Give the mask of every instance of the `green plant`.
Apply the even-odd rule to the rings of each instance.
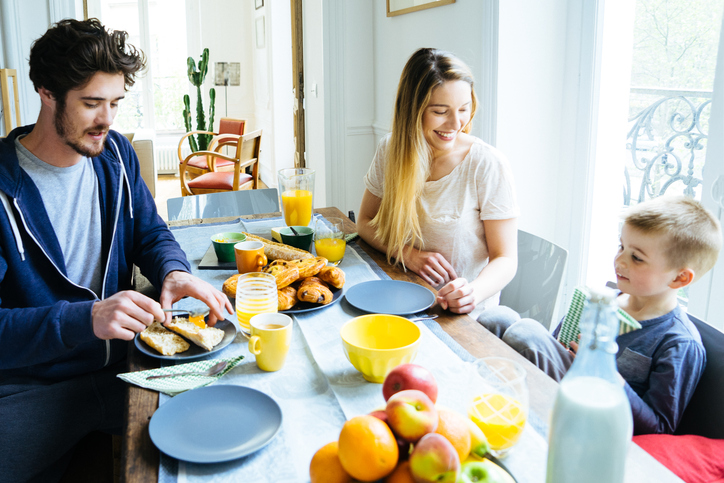
[[[196,130],[201,131],[212,131],[213,127],[215,108],[215,89],[212,87],[209,91],[210,104],[209,107],[209,121],[207,126],[205,118],[201,91],[201,87],[208,71],[209,48],[205,48],[199,61],[198,70],[192,57],[188,57],[187,61],[189,81],[196,87],[197,91],[196,118]],[[201,150],[206,150],[212,138],[212,135],[204,134],[196,134],[198,135],[188,137],[190,147],[193,153]],[[184,105],[183,115],[186,132],[192,132],[192,123],[190,103],[190,96],[187,94],[183,97]]]

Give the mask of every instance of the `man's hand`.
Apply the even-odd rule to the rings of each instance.
[[[186,272],[180,271],[172,271],[166,277],[163,282],[160,298],[160,305],[164,308],[172,308],[172,304],[177,301],[186,296],[190,296],[203,302],[209,307],[210,311],[208,322],[208,326],[214,326],[217,320],[223,320],[226,316],[222,309],[225,309],[228,314],[233,314],[233,309],[226,295],[206,282]],[[167,314],[170,322],[171,315]]]
[[[476,305],[473,287],[469,284],[467,280],[463,278],[458,278],[444,285],[438,292],[437,297],[437,301],[443,309],[448,309],[454,313],[463,314],[472,312]]]
[[[122,291],[104,300],[96,302],[92,309],[92,325],[94,334],[100,339],[106,340],[111,339],[132,340],[136,334],[142,331],[155,320],[164,320],[165,314],[161,309],[161,305],[152,299],[135,291]]]
[[[457,278],[455,271],[451,264],[446,260],[444,256],[438,253],[422,251],[417,249],[408,247],[404,256],[405,266],[417,274],[432,286],[437,287],[445,284]]]

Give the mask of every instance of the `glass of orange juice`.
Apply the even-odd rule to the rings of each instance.
[[[340,262],[343,258],[345,253],[346,243],[344,233],[344,221],[340,218],[330,217],[326,218],[320,217],[315,220],[314,243],[317,256],[325,257],[329,262],[335,263]]]
[[[515,361],[501,357],[488,357],[476,361],[474,373],[476,378],[474,385],[475,395],[469,406],[468,414],[471,419],[485,434],[494,456],[504,457],[519,440],[523,432],[526,422],[529,409],[529,397],[525,369]]]
[[[312,220],[313,197],[315,174],[314,170],[306,168],[288,168],[279,170],[278,175],[278,183],[280,194],[282,210],[287,226],[308,226]]]
[[[255,315],[263,313],[276,313],[278,310],[278,298],[276,281],[273,275],[261,272],[249,272],[239,276],[237,283],[237,288],[235,304],[237,319],[242,330],[246,333],[250,333],[250,319]]]

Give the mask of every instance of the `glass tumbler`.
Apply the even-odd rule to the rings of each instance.
[[[468,414],[471,419],[484,433],[490,445],[493,456],[504,457],[519,440],[522,434],[526,423],[529,406],[529,396],[525,369],[515,361],[501,357],[487,357],[474,362],[474,380],[472,384],[475,395],[469,407]]]
[[[340,218],[330,217],[326,218],[318,217],[315,222],[314,235],[314,240],[315,250],[317,255],[325,258],[330,262],[335,263],[340,262],[343,258],[345,253],[346,243],[344,235],[344,221]]]
[[[268,273],[256,272],[250,272],[242,275],[238,278],[235,304],[237,319],[242,330],[250,334],[250,327],[249,320],[255,315],[263,313],[276,313],[278,309],[278,299],[276,282],[274,276]]]
[[[279,170],[278,175],[278,185],[280,194],[282,211],[287,226],[308,226],[312,218],[313,198],[315,174],[314,170],[306,168],[289,168]]]

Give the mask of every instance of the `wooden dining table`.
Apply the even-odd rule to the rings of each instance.
[[[548,421],[559,385],[552,379],[469,316],[456,314],[442,309],[436,304],[427,313],[437,315],[436,321],[444,331],[475,358],[494,356],[506,357],[517,361],[526,368],[529,390],[530,410],[544,421]],[[159,393],[129,384],[121,453],[121,482],[158,482],[159,452],[149,437],[149,422],[159,404]],[[632,443],[628,453],[626,482],[654,481],[661,482],[682,481],[639,447]],[[388,264],[385,256],[359,238],[355,241],[391,279],[416,283],[436,292],[436,290],[414,273],[401,267]],[[129,372],[159,367],[159,361],[141,354],[131,343],[128,355]],[[353,233],[357,231],[356,225],[338,209],[333,207],[314,210],[325,217],[338,217],[345,220],[345,233]],[[230,221],[240,217],[223,218],[183,220],[170,222],[169,226],[179,226]],[[241,217],[248,219],[280,216],[280,212],[262,215],[251,215]]]

